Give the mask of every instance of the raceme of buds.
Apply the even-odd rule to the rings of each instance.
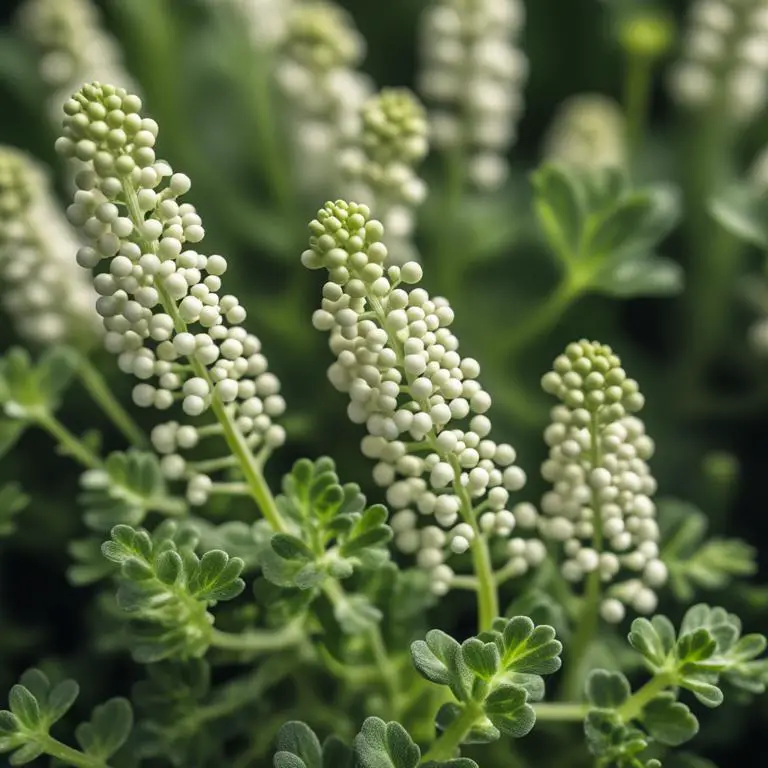
[[[356,28],[352,19],[341,7],[327,0],[305,0],[292,4],[288,12],[284,34],[278,46],[277,80],[286,102],[294,144],[294,168],[299,183],[309,190],[335,184],[339,176],[338,148],[348,145],[351,137],[358,136],[360,127],[359,108],[372,91],[369,80],[357,70],[365,54],[365,40]]]
[[[469,549],[476,538],[509,537],[518,521],[509,507],[509,494],[522,488],[527,477],[515,463],[516,453],[511,445],[491,441],[490,397],[476,380],[481,370],[476,360],[459,356],[457,339],[450,329],[454,316],[448,302],[415,286],[422,278],[422,268],[415,262],[384,268],[388,248],[383,244],[384,228],[365,205],[338,201],[326,204],[310,224],[310,248],[303,253],[302,261],[309,269],[327,269],[329,278],[323,288],[322,307],[312,315],[315,328],[330,333],[330,347],[337,359],[327,371],[334,388],[349,395],[348,415],[353,422],[366,425],[368,434],[362,441],[362,453],[377,461],[373,471],[374,482],[385,489],[388,503],[396,511],[391,520],[397,546],[403,552],[416,554],[418,565],[431,573],[433,589],[440,594],[449,590],[453,572],[444,560]],[[524,570],[546,556],[541,541],[514,538],[507,542],[509,557],[520,560]],[[437,522],[421,529],[417,527],[419,515]],[[529,514],[525,520],[535,525]]]
[[[51,91],[51,117],[58,123],[62,103],[83,83],[95,80],[113,83],[129,89],[134,88],[131,77],[125,70],[118,44],[102,27],[99,11],[91,0],[26,0],[20,9],[17,20],[21,33],[36,47],[41,78]]]
[[[602,615],[607,621],[618,622],[624,617],[624,603],[642,614],[655,610],[657,600],[654,590],[667,580],[666,568],[659,558],[659,531],[652,497],[657,487],[646,462],[654,452],[654,443],[645,433],[643,423],[634,414],[645,404],[636,381],[628,378],[618,358],[607,345],[584,340],[572,344],[555,360],[554,370],[543,377],[542,385],[545,391],[557,397],[562,403],[552,409],[552,422],[543,435],[550,449],[548,460],[542,465],[542,476],[554,486],[541,500],[540,530],[543,538],[563,543],[566,558],[562,567],[563,576],[575,583],[597,571],[602,582],[613,582],[622,571],[632,573],[628,579],[612,584],[602,604]]]
[[[600,94],[587,93],[571,97],[561,105],[550,127],[545,140],[545,157],[549,161],[575,168],[589,170],[605,168],[623,168],[627,165],[626,130],[622,109],[615,101]]]
[[[2,306],[15,325],[19,335],[31,342],[47,345],[68,341],[90,346],[101,334],[99,319],[92,306],[96,297],[89,279],[77,266],[71,256],[81,244],[60,211],[43,170],[31,157],[11,147],[0,146],[0,287]]]
[[[259,339],[242,328],[247,313],[234,295],[220,293],[227,262],[221,255],[206,256],[192,248],[204,238],[204,229],[193,205],[178,200],[191,189],[190,179],[156,158],[154,147],[159,128],[152,119],[141,117],[141,100],[121,88],[97,83],[86,85],[64,104],[63,136],[56,141],[57,152],[68,158],[75,157],[87,165],[76,177],[78,191],[66,214],[90,241],[77,252],[77,262],[85,268],[107,267],[93,278],[99,297],[96,306],[107,330],[105,346],[118,356],[120,369],[142,380],[132,391],[136,405],[166,410],[180,400],[184,414],[195,418],[212,409],[219,423],[197,428],[173,422],[155,428],[152,438],[157,450],[165,455],[162,468],[169,479],[187,478],[189,502],[200,505],[215,488],[204,466],[222,470],[236,463],[233,454],[198,465],[184,460],[179,452],[194,447],[204,436],[222,434],[231,449],[274,448],[284,442],[284,429],[271,421],[282,414],[285,406],[278,379],[267,370]]]
[[[361,109],[361,129],[356,145],[344,151],[341,162],[343,170],[352,185],[351,194],[357,199],[361,199],[378,210],[388,235],[398,240],[410,236],[413,229],[413,213],[416,206],[423,202],[426,195],[426,184],[415,174],[414,167],[423,160],[428,152],[426,111],[412,92],[404,88],[385,88],[365,102]]]
[[[214,10],[221,9],[230,9],[236,13],[245,26],[249,38],[252,44],[259,48],[266,49],[272,47],[281,40],[285,32],[286,22],[293,0],[206,0],[207,4]]]
[[[673,70],[670,85],[674,96],[684,106],[695,109],[712,105],[737,119],[748,120],[755,116],[764,105],[768,94],[768,2],[764,0],[697,0],[691,8],[689,26],[685,39],[682,57]]]
[[[528,61],[518,47],[517,40],[524,22],[524,7],[521,0],[437,0],[424,11],[422,30],[422,67],[419,89],[434,107],[430,113],[431,139],[435,146],[447,149],[458,148],[467,155],[469,175],[474,184],[482,189],[498,187],[506,178],[508,165],[504,155],[516,137],[516,126],[522,112],[522,87],[527,77]]]

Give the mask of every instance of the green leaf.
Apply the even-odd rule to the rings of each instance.
[[[322,758],[323,756],[322,768],[354,768],[355,758],[354,751],[335,736],[331,736],[324,741],[322,749]]]
[[[498,627],[501,632],[501,643],[502,667],[509,672],[532,673],[541,675],[555,673],[561,666],[560,654],[563,646],[555,637],[555,629],[547,625],[536,626],[528,617],[520,616],[510,619]]]
[[[709,206],[710,213],[721,226],[736,237],[763,250],[768,248],[768,202],[754,189],[742,183],[731,185],[710,201]]]
[[[670,651],[665,645],[665,637],[658,633],[651,621],[642,617],[635,619],[632,623],[628,638],[630,645],[643,655],[653,668],[659,669],[663,666]]]
[[[35,741],[31,741],[22,746],[13,753],[9,759],[9,764],[12,766],[24,765],[31,762],[41,756],[45,751],[42,744]]]
[[[369,717],[364,722],[360,732],[356,737],[354,741],[355,752],[362,768],[416,768],[420,761],[420,750],[403,726],[396,722],[386,722],[376,717]]]
[[[656,697],[644,707],[642,717],[643,723],[651,736],[660,743],[670,746],[678,746],[690,740],[698,733],[699,727],[698,721],[686,705],[675,700],[674,693],[662,693]]]
[[[527,694],[525,690],[517,686],[511,685],[500,685],[493,690],[485,700],[483,705],[486,715],[496,728],[504,734],[516,738],[524,737],[532,730],[536,719],[534,710],[527,702]]]
[[[621,673],[598,669],[591,672],[586,680],[586,695],[591,704],[598,708],[607,709],[616,709],[628,699],[631,693],[631,687],[625,676]]]
[[[272,538],[270,543],[275,553],[280,557],[286,560],[307,561],[313,560],[315,556],[314,552],[299,538],[288,534],[275,534]]]
[[[467,701],[471,690],[472,676],[464,661],[459,643],[441,630],[432,630],[426,634],[426,641],[415,641],[410,648],[414,665],[421,675],[433,683],[450,687],[456,698],[462,701]]]
[[[0,459],[2,459],[15,445],[27,427],[27,423],[17,419],[8,419],[0,418]]]
[[[585,213],[582,193],[576,179],[566,168],[554,165],[545,165],[532,174],[532,182],[534,189],[534,207],[540,225],[553,249],[560,258],[567,260],[578,258],[584,217]]]
[[[46,722],[50,725],[59,720],[71,708],[79,694],[79,686],[74,680],[64,680],[52,689],[45,703],[44,710]]]
[[[274,761],[276,768],[282,768],[293,765],[308,768],[323,768],[322,748],[316,735],[308,725],[300,721],[289,721],[282,726],[278,733],[276,743],[277,753]],[[292,757],[297,759],[292,762]]]
[[[620,258],[611,259],[604,264],[590,280],[589,287],[592,291],[617,298],[628,298],[644,296],[651,297],[660,297],[677,295],[684,289],[684,273],[679,264],[669,259],[652,255],[632,253]]]
[[[183,562],[179,554],[174,550],[169,550],[160,554],[155,562],[155,572],[157,576],[164,584],[171,585],[175,584],[179,579],[183,571]]]
[[[607,213],[595,218],[588,241],[586,249],[591,258],[600,255],[610,257],[618,253],[628,245],[643,229],[654,211],[654,199],[644,191],[631,193],[622,199]]]
[[[498,648],[495,643],[491,642],[485,643],[477,638],[470,638],[462,644],[461,648],[463,660],[472,672],[484,680],[489,680],[495,675],[499,668],[500,662],[500,656]]]
[[[32,693],[24,686],[20,684],[16,684],[11,689],[9,695],[9,704],[11,712],[15,715],[19,722],[28,730],[35,730],[40,725],[41,719],[41,715],[38,702]]]
[[[133,726],[133,713],[129,702],[123,698],[113,698],[93,710],[90,722],[79,725],[76,731],[76,739],[84,751],[89,755],[101,760],[106,760],[117,752],[127,739]]]

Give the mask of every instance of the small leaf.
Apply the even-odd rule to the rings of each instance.
[[[322,761],[322,751],[320,743],[316,735],[308,725],[300,721],[289,721],[280,728],[276,741],[278,753],[286,753],[301,759],[300,765],[309,768],[323,768]],[[290,761],[286,762],[286,758],[282,758],[281,764],[290,765]],[[277,755],[274,766],[278,766]]]
[[[535,723],[535,713],[532,707],[527,704],[527,694],[522,688],[511,685],[502,685],[494,689],[486,699],[483,706],[486,714],[493,725],[506,735],[517,738],[527,735],[532,729]]]
[[[495,643],[484,643],[477,638],[470,638],[461,645],[463,658],[466,664],[476,675],[485,680],[491,679],[499,669],[500,657],[498,649]]]
[[[24,765],[31,762],[41,756],[45,751],[43,745],[35,740],[22,746],[13,753],[9,759],[10,766],[17,766]]]
[[[45,704],[45,716],[48,723],[51,724],[59,720],[71,707],[79,694],[79,685],[73,680],[64,680],[53,688],[50,693]]]
[[[570,259],[578,257],[584,214],[582,195],[577,180],[563,167],[552,165],[545,165],[532,175],[532,183],[535,191],[534,206],[539,223],[552,247],[561,258]]]
[[[504,650],[502,657],[502,665],[507,671],[524,672],[539,674],[550,674],[556,672],[561,666],[559,655],[562,650],[562,645],[555,637],[555,631],[551,626],[545,625],[535,626],[528,617],[519,616],[511,619],[506,623],[502,633]]]
[[[181,575],[183,570],[183,563],[179,554],[174,550],[169,550],[159,555],[155,563],[155,572],[157,576],[164,584],[171,585],[175,584]]]
[[[722,227],[735,236],[763,250],[768,248],[768,228],[766,224],[768,213],[768,202],[761,197],[755,190],[744,184],[733,184],[716,197],[710,201],[709,209],[711,214]]]
[[[618,298],[672,296],[682,292],[684,285],[684,274],[680,265],[670,259],[644,254],[631,254],[621,258],[607,261],[591,280],[589,286],[592,291]]]
[[[11,689],[9,695],[9,704],[11,712],[16,716],[21,724],[28,730],[35,730],[40,723],[41,717],[39,705],[37,700],[27,688],[19,684],[15,684]]]
[[[414,665],[419,672],[427,679],[436,684],[449,686],[455,695],[461,702],[468,699],[472,681],[472,676],[463,659],[459,643],[447,634],[439,630],[432,630],[426,634],[426,641],[416,641],[411,644],[411,653]]]
[[[315,556],[311,549],[300,539],[294,536],[287,534],[275,534],[270,541],[271,546],[275,553],[284,559],[289,560],[306,561],[313,560]]]
[[[663,641],[650,621],[644,618],[637,618],[632,623],[630,632],[628,638],[630,645],[645,657],[655,668],[659,668],[663,666],[665,662],[667,654]]]
[[[661,743],[670,746],[678,746],[693,738],[698,733],[699,727],[698,721],[685,704],[676,701],[673,693],[663,693],[656,697],[644,707],[642,717],[643,723],[651,736]]]
[[[628,699],[631,693],[631,688],[624,674],[598,669],[592,671],[586,681],[586,695],[591,704],[598,708],[609,709],[616,709]]]
[[[133,725],[133,714],[129,702],[123,698],[113,698],[93,710],[91,721],[80,725],[76,730],[76,739],[86,753],[102,760],[106,760],[118,751],[125,742],[129,735]]]
[[[354,768],[355,760],[354,751],[335,736],[331,736],[324,741],[322,749],[322,768]]]
[[[362,768],[415,768],[419,765],[420,757],[419,747],[415,744],[406,730],[397,722],[385,722],[377,717],[369,717],[364,722],[360,732],[356,737],[354,743],[356,754]]]

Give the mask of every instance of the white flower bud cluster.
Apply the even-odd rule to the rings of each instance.
[[[287,105],[294,146],[294,166],[298,182],[310,191],[338,185],[340,178],[338,148],[349,145],[351,137],[359,135],[360,122],[359,109],[372,91],[371,82],[357,69],[365,55],[365,40],[355,27],[352,19],[341,7],[327,0],[299,0],[292,5],[288,13],[284,35],[279,45],[276,78]]]
[[[420,78],[420,91],[436,106],[430,114],[431,140],[435,146],[447,149],[459,148],[467,154],[469,178],[480,189],[493,189],[503,183],[509,173],[505,155],[516,137],[516,129],[523,107],[521,91],[527,78],[528,62],[516,43],[524,22],[524,6],[521,0],[436,0],[424,13],[422,33],[423,66]]]
[[[558,397],[563,403],[552,409],[552,422],[543,435],[551,452],[542,467],[542,476],[554,486],[542,499],[539,526],[543,538],[562,543],[566,558],[561,571],[568,581],[578,582],[597,571],[603,582],[613,582],[622,570],[631,574],[625,581],[611,585],[601,613],[607,621],[618,622],[624,617],[624,603],[640,613],[651,613],[658,602],[654,590],[666,581],[667,571],[659,556],[659,530],[652,496],[657,488],[646,462],[654,452],[654,442],[645,434],[644,424],[634,415],[645,403],[636,381],[627,377],[618,358],[608,346],[583,340],[570,346],[555,360],[554,370],[543,377],[542,384],[545,391]]]
[[[292,4],[292,0],[206,0],[207,4],[215,11],[220,10],[224,11],[229,10],[233,11],[244,26],[250,41],[256,48],[264,50],[269,49],[276,45],[284,36],[289,12]]]
[[[415,208],[424,201],[427,191],[425,182],[416,175],[414,167],[426,157],[428,151],[426,111],[412,92],[404,88],[385,88],[365,102],[361,109],[361,130],[356,144],[343,152],[341,159],[342,171],[350,183],[350,196],[365,201],[378,210],[389,239],[390,260],[399,249],[395,246],[410,237],[413,233]]]
[[[19,335],[30,342],[47,345],[73,340],[88,346],[102,334],[98,315],[93,310],[95,295],[90,279],[77,267],[72,258],[80,243],[58,207],[44,171],[31,157],[11,147],[0,146],[0,289],[2,306],[14,324]]]
[[[221,255],[206,256],[191,248],[202,240],[205,232],[193,205],[177,201],[190,190],[190,179],[156,158],[154,148],[159,126],[151,119],[140,116],[141,100],[121,88],[95,83],[85,86],[64,104],[64,135],[56,141],[57,151],[65,157],[75,157],[87,165],[75,178],[79,188],[66,214],[90,241],[77,252],[77,263],[86,268],[107,267],[93,278],[99,298],[95,306],[106,327],[105,347],[117,355],[120,369],[142,380],[132,391],[136,405],[166,410],[179,400],[186,416],[196,417],[213,408],[228,444],[233,440],[255,447],[275,448],[284,442],[284,429],[271,421],[285,410],[278,379],[269,371],[259,339],[242,328],[247,313],[235,295],[220,293],[227,262]],[[212,480],[176,453],[195,444],[188,428],[172,423],[156,428],[153,438],[158,451],[167,455],[163,466],[170,479],[189,478],[189,502],[201,505],[212,488]],[[200,427],[197,436],[210,433],[212,427]]]
[[[490,440],[491,422],[487,415],[492,400],[477,381],[481,368],[475,359],[460,357],[457,337],[449,330],[455,316],[447,301],[414,286],[422,279],[422,269],[415,261],[386,268],[387,247],[382,243],[384,228],[365,205],[338,201],[326,204],[310,224],[310,248],[303,253],[302,261],[309,269],[328,269],[329,281],[324,284],[322,307],[313,314],[314,327],[330,333],[330,347],[336,357],[327,374],[334,388],[349,395],[349,419],[368,428],[361,445],[364,455],[376,461],[373,480],[386,491],[387,502],[395,511],[392,518],[396,544],[402,551],[416,554],[418,564],[431,573],[433,590],[442,594],[449,590],[454,571],[444,562],[452,555],[465,552],[477,537],[509,537],[519,521],[509,507],[510,493],[522,489],[527,477],[515,463],[516,453],[511,445]],[[514,538],[508,542],[510,558],[516,557],[527,566],[541,560],[542,548]],[[418,531],[420,515],[438,523]]]
[[[756,116],[768,100],[768,2],[764,0],[696,0],[691,9],[689,27],[685,38],[682,58],[672,70],[670,85],[673,96],[683,105],[691,109],[713,106],[738,120],[748,120]]]
[[[135,89],[132,79],[125,70],[117,41],[103,29],[99,11],[91,0],[26,0],[19,10],[17,21],[22,35],[33,44],[38,54],[38,65],[41,78],[51,91],[50,105],[51,119],[58,123],[62,103],[83,83],[97,80],[116,84],[130,90]]]
[[[587,93],[574,96],[566,100],[560,107],[545,138],[545,156],[547,160],[580,169],[589,170],[608,168],[623,168],[627,165],[626,130],[623,111],[615,101],[600,94]]]

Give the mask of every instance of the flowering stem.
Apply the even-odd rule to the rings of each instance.
[[[283,533],[287,530],[261,469],[246,442],[222,402],[212,395],[211,408],[222,428],[223,435],[228,446],[238,461],[253,498],[274,531]],[[173,320],[176,333],[187,332],[187,324],[180,315],[175,301],[170,297],[162,284],[158,280],[156,287],[164,310]],[[144,218],[140,208],[136,191],[129,179],[123,179],[123,189],[129,214],[135,228],[139,231]],[[213,385],[207,368],[196,357],[190,356],[189,361],[194,373],[208,384],[209,390],[213,392]],[[157,254],[157,246],[155,241],[142,241],[145,251]]]
[[[97,469],[102,467],[102,460],[92,451],[76,436],[67,429],[56,417],[49,413],[38,413],[33,416],[35,423],[54,437],[58,442],[63,451],[89,469]]]
[[[483,713],[481,706],[473,702],[466,705],[463,711],[448,727],[436,741],[428,752],[422,758],[421,763],[445,761],[453,758],[462,741]]]
[[[648,114],[652,80],[652,67],[653,59],[641,53],[630,52],[627,59],[627,67],[624,85],[624,102],[627,132],[627,144],[630,160],[635,157],[643,142]]]
[[[579,618],[577,631],[570,647],[569,669],[564,682],[565,698],[576,699],[581,697],[580,687],[582,678],[581,671],[585,656],[594,638],[598,627],[602,587],[599,565],[588,574],[584,599]],[[599,468],[601,461],[599,425],[598,412],[593,412],[589,429],[591,444],[590,464],[592,469]],[[599,504],[595,499],[593,522],[594,529],[593,538],[593,546],[598,555],[602,552],[603,543],[602,521]]]
[[[141,448],[146,447],[147,443],[145,435],[114,396],[102,375],[85,355],[80,355],[78,360],[77,373],[83,385],[93,400],[134,447]]]

